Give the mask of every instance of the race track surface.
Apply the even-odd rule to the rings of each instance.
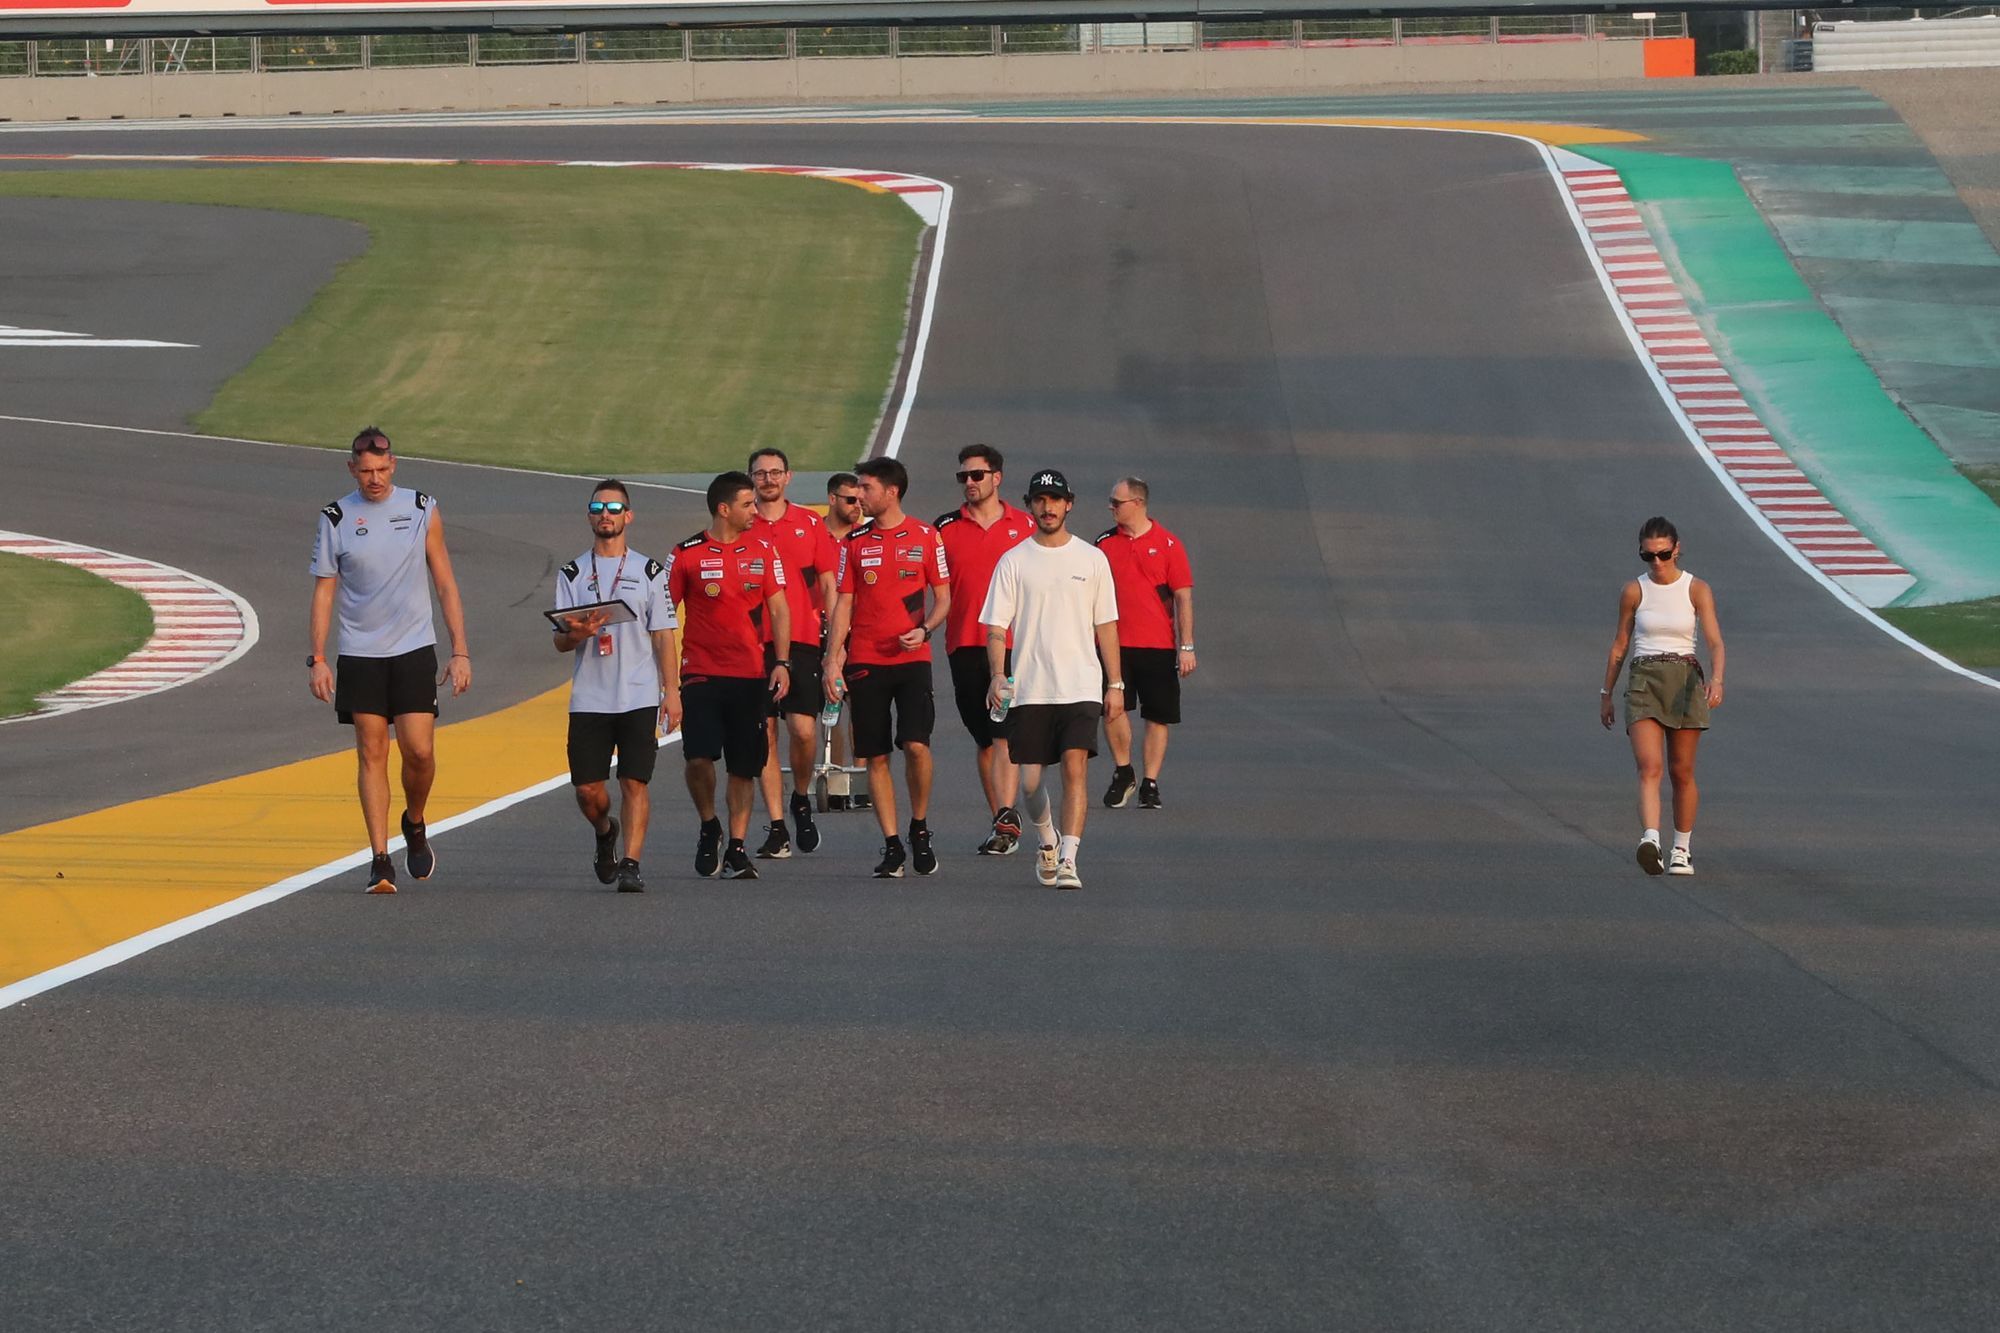
[[[871,166],[939,175],[958,189],[936,328],[905,447],[920,517],[949,507],[952,453],[973,438],[1004,446],[1013,476],[1062,465],[1085,495],[1076,526],[1094,535],[1110,483],[1136,469],[1196,559],[1202,664],[1164,776],[1167,812],[1092,810],[1079,895],[1035,890],[1027,860],[982,861],[970,751],[944,707],[934,825],[948,854],[936,880],[876,885],[866,816],[828,816],[828,847],[740,885],[691,878],[692,823],[667,753],[644,898],[606,896],[585,871],[589,837],[562,791],[440,839],[440,878],[387,902],[324,885],[0,1014],[0,1323],[9,1328],[1849,1328],[1994,1327],[2000,991],[1989,830],[2000,799],[2000,696],[1932,666],[1834,602],[1760,535],[1681,438],[1629,350],[1534,151],[1498,138],[1369,130],[974,124],[287,133],[285,152],[751,160]],[[340,745],[299,671],[311,511],[344,488],[338,455],[7,425],[0,522],[163,558],[232,585],[265,617],[265,644],[227,672],[153,702],[9,728],[0,743],[8,827]],[[1705,746],[1696,880],[1645,880],[1633,865],[1628,753],[1595,723],[1597,681],[1639,521],[1657,512],[1681,525],[1688,567],[1715,584],[1729,647],[1729,697]],[[436,468],[483,670],[480,709],[561,681],[531,614],[582,534],[562,482],[472,469]],[[282,324],[343,243],[311,226],[299,269],[255,317]],[[268,151],[241,133],[149,137],[148,151]],[[244,745],[221,755],[203,738],[241,717]],[[661,534],[697,525],[695,505],[669,503]]]

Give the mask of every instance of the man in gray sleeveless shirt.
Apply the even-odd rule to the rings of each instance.
[[[388,436],[371,425],[353,439],[348,467],[357,489],[321,510],[311,567],[315,579],[310,616],[309,686],[316,699],[334,704],[339,722],[353,725],[358,759],[358,792],[373,856],[366,884],[368,893],[395,893],[394,866],[388,854],[388,744],[392,724],[401,757],[406,808],[401,818],[408,870],[415,880],[429,879],[437,859],[427,840],[423,814],[435,776],[434,737],[438,686],[448,678],[454,695],[464,694],[472,679],[461,606],[435,498],[393,484],[396,461]],[[438,671],[430,595],[433,581],[453,647],[443,674]],[[336,613],[340,629],[337,673],[323,655]]]

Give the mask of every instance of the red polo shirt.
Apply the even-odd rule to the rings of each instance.
[[[873,522],[850,533],[841,546],[838,591],[854,597],[846,659],[856,665],[896,665],[930,660],[929,643],[907,651],[897,642],[900,635],[923,624],[926,613],[925,589],[950,583],[950,571],[945,550],[934,528],[906,517],[892,530]]]
[[[773,592],[788,586],[782,560],[766,542],[748,535],[731,544],[717,543],[704,531],[677,544],[671,555],[668,588],[672,600],[684,607],[681,623],[684,681],[701,676],[762,678],[765,674],[763,645],[766,635],[766,603]]]
[[[1120,647],[1175,649],[1174,592],[1193,586],[1191,567],[1183,543],[1156,521],[1138,537],[1126,537],[1117,526],[1100,535],[1095,542],[1109,562],[1113,574],[1119,612],[1118,630]]]
[[[818,579],[821,572],[834,572],[839,555],[820,515],[788,501],[786,509],[777,520],[767,520],[760,514],[754,519],[748,535],[762,540],[777,551],[785,567],[787,600],[791,617],[791,642],[796,645],[818,646],[821,637],[823,609],[818,598]],[[768,643],[772,634],[767,624],[763,636]]]
[[[1032,536],[1036,526],[1032,515],[1003,502],[1002,512],[990,526],[982,528],[966,507],[939,517],[935,526],[946,552],[951,573],[952,601],[946,617],[946,651],[985,646],[986,636],[979,618],[997,561],[1009,549]]]

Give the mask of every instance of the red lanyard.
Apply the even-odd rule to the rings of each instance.
[[[619,564],[615,570],[610,592],[606,592],[599,582],[599,572],[595,552],[591,552],[592,566],[592,575],[591,584],[599,602],[614,600],[617,583],[622,576],[623,565],[630,549],[622,555]]]

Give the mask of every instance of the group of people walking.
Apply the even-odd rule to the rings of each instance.
[[[825,515],[788,499],[792,471],[783,450],[765,447],[706,488],[707,526],[653,559],[626,540],[635,513],[627,486],[611,478],[595,485],[586,504],[591,543],[556,578],[553,648],[574,657],[567,750],[575,798],[594,835],[593,870],[603,884],[639,893],[659,732],[680,730],[686,784],[699,822],[693,866],[697,875],[757,879],[757,862],[819,850],[813,788],[821,728],[842,730],[866,770],[868,800],[884,841],[875,877],[931,876],[940,866],[931,828],[934,638],[942,632],[954,704],[973,742],[990,825],[977,853],[1010,856],[1032,828],[1039,883],[1074,890],[1100,725],[1115,762],[1104,805],[1163,808],[1159,780],[1185,677],[1196,669],[1191,563],[1180,540],[1150,516],[1146,481],[1122,477],[1106,500],[1114,521],[1093,543],[1069,531],[1077,496],[1060,470],[1032,473],[1021,510],[1003,499],[1004,461],[997,447],[977,443],[958,451],[962,505],[927,525],[904,512],[909,473],[898,460],[875,457],[829,479]],[[388,437],[372,426],[355,437],[348,465],[356,490],[321,510],[312,564],[309,689],[355,731],[360,801],[372,852],[368,892],[395,892],[388,826],[390,737],[401,752],[407,873],[424,881],[438,864],[425,827],[440,686],[462,694],[473,678],[462,607],[435,498],[393,484],[396,459]],[[1669,520],[1654,516],[1639,531],[1644,574],[1625,585],[1599,699],[1602,726],[1614,725],[1614,690],[1629,660],[1623,720],[1639,774],[1639,865],[1649,874],[1693,875],[1697,746],[1723,696],[1725,650],[1711,587],[1680,567],[1681,538]],[[432,584],[452,646],[440,670],[431,607]],[[901,750],[909,823],[900,827],[891,755]],[[1661,777],[1672,778],[1672,841],[1662,841]],[[749,851],[750,823],[760,795],[768,818],[763,843]],[[341,649],[336,671],[323,654],[337,618]],[[1059,812],[1044,778],[1052,768],[1063,778]]]
[[[928,821],[933,775],[932,639],[943,632],[955,703],[973,742],[991,823],[977,853],[1010,856],[1032,828],[1039,883],[1080,889],[1078,857],[1088,803],[1088,766],[1102,725],[1116,763],[1104,804],[1158,808],[1168,729],[1180,721],[1180,680],[1195,670],[1191,565],[1178,539],[1149,517],[1146,482],[1121,478],[1107,500],[1115,523],[1093,543],[1069,531],[1076,496],[1061,471],[1033,473],[1022,510],[1004,501],[1002,453],[981,443],[958,453],[963,505],[928,525],[903,512],[909,474],[896,459],[870,459],[829,480],[825,516],[789,500],[790,462],[778,448],[753,451],[746,471],[720,473],[706,489],[707,526],[653,559],[626,540],[635,513],[628,487],[613,478],[597,483],[586,502],[591,544],[556,577],[553,648],[574,658],[567,747],[574,796],[593,833],[593,871],[603,884],[639,893],[660,729],[680,732],[686,782],[699,822],[693,868],[701,876],[758,878],[757,863],[821,847],[812,795],[821,727],[840,727],[867,774],[868,799],[884,841],[875,876],[933,875],[940,865]],[[472,679],[463,615],[435,498],[392,484],[396,459],[387,435],[372,427],[355,437],[348,466],[357,489],[322,511],[312,566],[311,691],[355,729],[361,802],[372,849],[367,892],[394,893],[396,868],[388,850],[390,732],[403,753],[405,866],[412,879],[428,879],[438,864],[425,827],[439,686],[463,693]],[[434,583],[453,650],[440,672],[429,608]],[[900,749],[910,820],[901,828],[890,757]],[[749,825],[760,795],[769,821],[753,855]],[[1064,777],[1060,814],[1043,779],[1052,767]],[[1135,770],[1129,708],[1146,723]],[[336,615],[341,633],[337,664],[324,656]]]

